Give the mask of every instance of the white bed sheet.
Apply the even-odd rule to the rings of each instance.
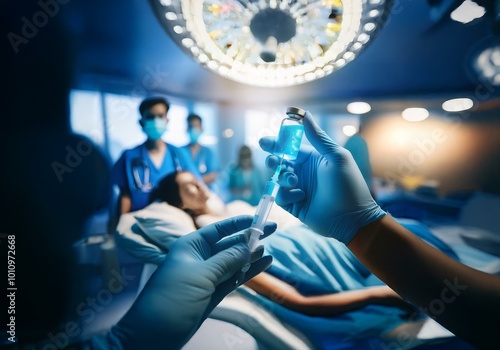
[[[492,274],[500,274],[500,234],[479,228],[470,226],[454,225],[435,226],[428,227],[432,233],[450,246],[457,254],[462,263],[475,269]]]

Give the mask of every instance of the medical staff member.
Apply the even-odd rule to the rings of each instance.
[[[238,151],[238,155],[236,164],[231,164],[228,169],[228,186],[231,196],[231,200],[243,200],[253,206],[257,206],[258,204],[266,183],[265,174],[262,173],[260,168],[256,167],[253,160],[251,148],[246,145],[242,145]]]
[[[170,105],[164,97],[152,97],[142,101],[139,107],[141,117],[139,123],[148,139],[142,144],[132,149],[124,151],[112,168],[112,182],[120,188],[119,204],[121,213],[139,210],[145,207],[148,203],[149,194],[159,179],[171,172],[182,169],[191,171],[198,177],[200,176],[192,161],[186,153],[173,145],[165,143],[161,138],[167,129],[168,119],[167,115]]]
[[[373,196],[373,189],[372,170],[369,153],[368,145],[365,139],[362,135],[361,125],[360,124],[358,132],[353,135],[348,139],[344,145],[344,148],[348,150],[352,154],[353,158],[357,165],[368,187]]]
[[[217,178],[219,167],[217,160],[211,149],[199,143],[199,138],[203,132],[202,119],[199,115],[193,113],[188,115],[187,120],[187,130],[189,137],[189,143],[182,147],[190,156],[199,172],[203,181],[207,186],[212,187],[212,185]]]
[[[305,134],[313,147],[302,146],[296,161],[286,162],[285,171],[280,177],[281,187],[276,200],[279,205],[301,220],[316,232],[343,242],[365,266],[406,300],[419,308],[456,335],[479,349],[496,349],[500,343],[500,277],[473,269],[450,258],[412,234],[381,209],[372,197],[367,185],[350,152],[333,141],[313,120],[311,114],[307,112],[304,119]],[[271,154],[274,149],[274,140],[266,137],[260,140],[260,147]],[[275,169],[280,161],[276,156],[269,156],[267,160],[268,166]]]

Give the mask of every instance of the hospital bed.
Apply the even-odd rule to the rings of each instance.
[[[200,344],[210,344],[209,348],[226,349],[364,349],[409,349],[417,347],[421,349],[434,344],[452,344],[453,349],[472,349],[467,345],[459,340],[429,317],[421,316],[402,321],[392,328],[380,333],[370,331],[370,327],[360,327],[360,321],[367,318],[375,321],[379,310],[367,308],[332,318],[311,317],[304,315],[293,315],[304,322],[293,325],[283,317],[282,306],[275,303],[242,286],[227,296],[213,312],[190,342],[185,346],[185,350],[198,349]],[[185,225],[192,220],[183,212],[174,207],[170,213],[148,212],[142,211],[123,215],[116,231],[116,239],[119,247],[142,261],[146,262],[141,279],[141,286],[146,282],[158,262],[158,242],[162,241],[163,246],[173,243],[177,237],[186,233]],[[445,225],[434,224],[430,231],[437,237],[451,246],[463,262],[477,269],[494,274],[500,274],[500,233],[464,224],[466,217],[483,206],[483,201],[472,198],[469,206],[465,205],[462,209],[464,222],[457,219],[453,225],[448,220]],[[489,242],[485,251],[482,246],[484,239]],[[487,202],[494,207],[500,202]],[[289,314],[296,313],[288,309]]]
[[[356,331],[359,318],[347,316],[333,320],[303,316],[313,327],[318,326],[326,336],[331,333],[331,337],[323,337],[323,344],[318,343],[318,339],[310,338],[300,330],[275,315],[275,305],[245,286],[241,286],[227,296],[213,311],[197,333],[182,350],[198,350],[202,343],[204,348],[217,349],[227,349],[258,350],[267,349],[301,350],[341,349],[350,348],[382,349],[386,348],[409,349],[426,344],[437,344],[448,341],[454,337],[452,333],[445,329],[430,318],[422,317],[410,322],[404,322],[383,334],[366,337],[345,337],[346,330],[351,329]],[[142,288],[156,268],[154,264],[145,264],[138,291]],[[342,324],[342,334],[336,334],[334,330],[339,329],[338,324]],[[456,349],[469,349],[466,347],[456,347]]]

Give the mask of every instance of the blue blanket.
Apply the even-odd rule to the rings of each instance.
[[[266,271],[293,286],[304,295],[315,295],[340,292],[385,284],[374,275],[341,243],[334,239],[322,237],[304,225],[278,231],[263,241],[266,253],[273,256],[273,265]],[[259,302],[268,310],[302,332],[310,339],[316,342],[318,347],[332,349],[352,348],[354,346],[368,346],[372,342],[380,342],[378,336],[406,321],[407,312],[394,307],[374,305],[333,317],[312,317],[290,310],[275,303],[264,297],[257,296]],[[452,257],[458,258],[451,248],[432,234],[427,228],[416,221],[404,219],[399,222],[412,232]]]

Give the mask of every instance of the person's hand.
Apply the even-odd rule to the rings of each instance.
[[[227,294],[270,266],[273,257],[263,255],[263,248],[251,253],[247,245],[247,235],[243,233],[231,235],[249,227],[253,218],[249,216],[239,216],[210,225],[180,238],[174,243],[171,250],[148,282],[136,301],[128,312],[112,330],[108,336],[112,342],[121,344],[125,349],[145,348],[179,349],[187,342],[214,308]],[[276,224],[270,222],[264,229],[265,237],[276,230]]]
[[[373,199],[367,186],[350,152],[337,144],[316,124],[308,111],[304,119],[305,134],[313,147],[307,146],[302,146],[296,160],[285,163],[284,171],[280,177],[281,187],[276,200],[277,204],[301,220],[315,231],[326,236],[333,237],[346,244],[350,242],[360,228],[382,217],[386,214]],[[273,138],[267,137],[260,139],[260,145],[263,150],[272,153],[274,149],[275,142]],[[273,169],[277,167],[279,160],[276,156],[268,156],[267,165]]]

